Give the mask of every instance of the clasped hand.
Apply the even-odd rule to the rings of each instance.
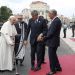
[[[39,42],[44,40],[43,34],[41,33],[37,38],[38,43]]]

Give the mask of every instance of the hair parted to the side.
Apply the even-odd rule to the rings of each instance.
[[[50,9],[52,10],[48,11],[56,16],[57,15],[57,11],[54,9]]]
[[[38,15],[38,11],[37,10],[33,10],[31,13],[31,15]]]

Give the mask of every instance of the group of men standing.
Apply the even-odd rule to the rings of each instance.
[[[51,20],[51,23],[49,27],[47,25],[47,19],[46,21],[43,17],[39,17],[38,14],[39,13],[35,10],[31,12],[31,14],[32,18],[30,20],[29,18],[28,26],[23,20],[22,22],[23,17],[22,16],[18,17],[18,21],[15,25],[15,27],[16,31],[14,32],[18,32],[13,36],[15,37],[14,46],[15,44],[14,49],[16,57],[16,63],[17,65],[19,60],[20,62],[21,67],[24,64],[22,64],[24,59],[25,53],[25,46],[27,45],[27,41],[29,33],[30,33],[30,37],[31,53],[31,70],[37,71],[41,69],[41,67],[42,63],[46,63],[44,62],[45,50],[45,43],[47,44],[48,48],[49,57],[50,63],[51,72],[50,72],[45,75],[52,75],[56,73],[58,71],[62,71],[62,69],[59,63],[56,52],[58,47],[59,45],[60,47],[60,33],[61,27],[62,25],[60,20],[57,16],[57,11],[53,9],[54,10],[49,11],[49,16]],[[35,53],[37,56],[37,65],[35,68]],[[5,36],[3,35],[8,35],[8,33],[5,34],[5,32],[2,32],[1,36],[2,35],[5,39]],[[2,63],[5,61],[2,61],[2,57],[0,54],[0,63]],[[2,52],[4,54],[2,51],[3,48],[0,44],[0,53]],[[1,68],[3,68],[3,64],[0,65],[0,70],[4,70]],[[5,70],[11,70],[13,69],[9,69],[4,67]],[[13,31],[10,33],[13,34]],[[9,37],[11,40],[10,34]],[[7,26],[6,29],[4,30],[7,30]],[[1,31],[3,28],[2,26],[2,28]],[[0,42],[2,41],[1,39]],[[30,32],[31,30],[31,34]],[[8,40],[9,42],[9,39]]]

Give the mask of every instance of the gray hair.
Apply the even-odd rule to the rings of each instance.
[[[57,15],[57,11],[54,9],[53,8],[52,10],[48,11],[56,16]]]
[[[31,15],[38,15],[38,11],[37,10],[33,10],[31,13]]]

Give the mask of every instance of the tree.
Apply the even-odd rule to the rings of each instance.
[[[9,18],[10,15],[12,15],[12,10],[6,6],[2,6],[0,9],[0,21],[4,22],[5,21]]]

